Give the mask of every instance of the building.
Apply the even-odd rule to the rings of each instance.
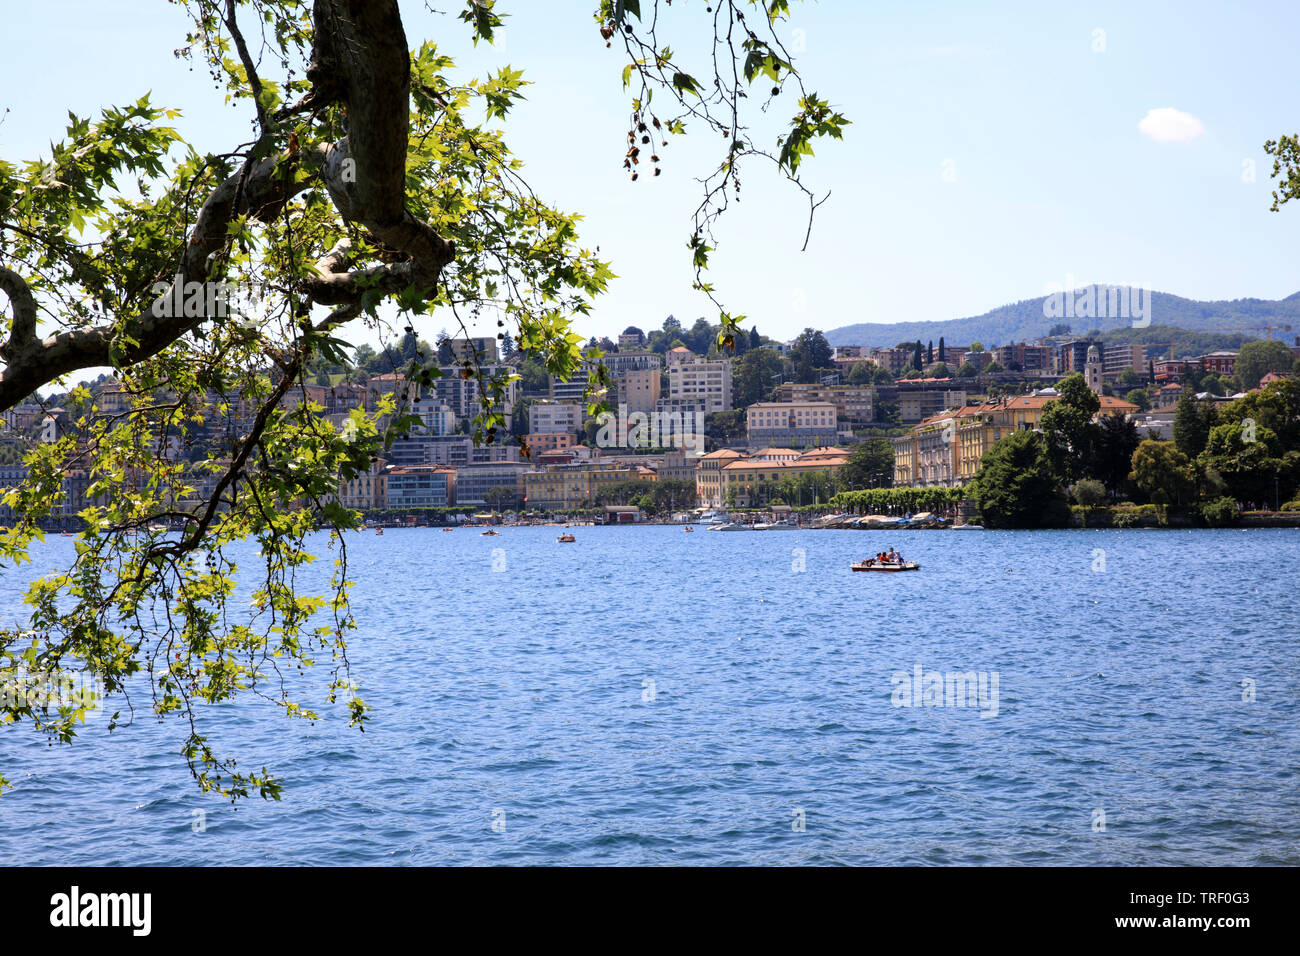
[[[388,508],[415,508],[454,505],[457,472],[454,468],[438,465],[404,465],[390,468],[386,475],[386,495]]]
[[[692,361],[696,356],[690,349],[683,346],[677,346],[666,351],[665,358],[666,364],[670,366],[677,363]]]
[[[579,402],[536,401],[529,406],[529,433],[562,433],[575,434],[582,429],[584,420],[584,406]]]
[[[664,365],[664,358],[658,353],[642,349],[621,350],[605,354],[600,361],[613,375],[628,370],[662,369]]]
[[[357,510],[381,509],[387,506],[387,477],[385,472],[388,467],[388,461],[380,459],[371,464],[367,471],[349,480],[340,481],[338,498],[341,505],[346,508]]]
[[[537,455],[563,450],[575,446],[577,442],[574,432],[531,432],[523,438],[535,459]]]
[[[1103,367],[1100,349],[1095,345],[1089,347],[1083,375],[1088,388],[1100,397],[1103,391]]]
[[[1153,371],[1156,384],[1162,385],[1167,384],[1180,384],[1190,364],[1187,360],[1162,359],[1152,362]]]
[[[434,379],[431,388],[424,393],[450,408],[461,418],[473,419],[483,412],[483,399],[492,395],[492,383],[502,383],[501,403],[493,405],[492,410],[509,420],[520,397],[520,385],[518,380],[508,381],[510,377],[516,374],[516,369],[507,365],[480,363],[472,376],[464,377],[462,368],[457,366],[441,367],[442,376]]]
[[[721,469],[732,462],[745,459],[745,455],[732,449],[724,448],[700,457],[697,461],[695,474],[698,500],[700,505],[707,508],[718,508],[723,505]]]
[[[620,351],[626,348],[636,349],[642,347],[645,343],[645,337],[643,331],[634,326],[630,326],[619,335],[617,341]]]
[[[118,380],[110,378],[93,387],[94,403],[99,415],[104,416],[117,415],[130,410],[130,395]]]
[[[955,388],[948,384],[938,387],[932,384],[935,380],[913,380],[905,383],[897,383],[899,390],[898,400],[900,413],[900,421],[904,424],[912,424],[919,423],[938,414],[946,409],[965,405],[968,393],[962,388]],[[946,383],[951,380],[937,380]],[[973,353],[986,355],[992,353]]]
[[[426,400],[406,410],[406,414],[416,416],[420,421],[412,426],[408,435],[394,440],[388,454],[389,461],[395,465],[413,465],[431,463],[428,448],[433,439],[452,435],[455,431],[457,419],[455,413],[444,405],[432,403]]]
[[[668,397],[672,399],[704,399],[707,414],[732,408],[732,363],[726,359],[711,360],[694,356],[691,360],[673,361],[668,368],[669,388]]]
[[[788,445],[801,448],[831,444],[838,438],[837,409],[831,402],[809,401],[755,403],[747,409],[746,418],[748,443],[750,448],[762,448],[774,445]]]
[[[28,467],[24,464],[12,464],[10,465],[0,465],[0,525],[8,526],[15,521],[15,515],[13,509],[4,503],[4,497],[10,489],[18,487],[26,481],[28,474]]]
[[[834,479],[848,462],[848,453],[843,449],[835,447],[820,447],[798,454],[789,449],[763,449],[764,456],[738,457],[727,462],[718,469],[720,484],[721,505],[749,506],[760,484],[770,484],[808,473],[825,472]]]
[[[1235,368],[1235,363],[1238,355],[1237,351],[1216,351],[1201,357],[1200,361],[1207,370],[1222,375],[1233,375]]]
[[[676,449],[666,451],[659,457],[658,463],[654,466],[659,480],[692,481],[696,480],[696,466],[701,456],[684,450]]]
[[[1036,374],[1050,374],[1052,370],[1054,349],[1050,346],[1021,343],[997,347],[992,353],[999,364],[1009,371]],[[949,366],[955,370],[960,364],[955,365],[949,360]]]
[[[548,466],[522,474],[527,508],[555,509],[573,509],[593,506],[601,490],[616,483],[635,480],[656,480],[655,471],[647,467],[597,459],[588,461],[575,460],[568,464]]]
[[[961,485],[971,480],[978,471],[984,455],[1002,438],[1016,431],[1037,429],[1046,405],[1058,397],[1056,390],[1048,388],[1029,395],[1007,396],[991,401],[960,407],[929,418],[919,424],[907,435],[891,439],[895,454],[894,481],[895,486]],[[1111,396],[1101,395],[1098,417],[1111,414],[1131,415],[1137,412],[1136,405]]]
[[[1103,377],[1109,381],[1114,381],[1125,369],[1130,369],[1145,376],[1147,369],[1147,358],[1145,345],[1113,345],[1105,347],[1102,351]]]
[[[835,406],[838,418],[846,421],[852,426],[867,426],[874,420],[874,403],[875,389],[870,386],[828,385],[788,383],[779,385],[774,392],[774,400],[779,403],[796,402],[829,402]]]
[[[522,460],[519,445],[509,442],[497,442],[475,446],[471,437],[467,435],[446,435],[444,436],[429,436],[424,440],[425,464],[452,466],[458,467],[464,464]]]
[[[876,364],[887,370],[896,377],[912,367],[914,352],[911,348],[876,348],[871,351],[871,357]]]
[[[1065,375],[1075,372],[1082,373],[1087,362],[1088,349],[1095,345],[1099,350],[1103,347],[1103,343],[1089,338],[1084,339],[1074,339],[1057,346],[1054,362],[1054,371],[1058,374]]]
[[[523,475],[536,468],[530,462],[487,462],[462,465],[456,469],[455,500],[457,505],[473,505],[496,504],[504,508],[517,508],[524,495]],[[488,500],[489,492],[498,488],[506,488],[512,496],[499,503]]]
[[[614,379],[617,389],[618,402],[626,407],[629,412],[649,413],[655,411],[661,396],[661,370],[657,367],[630,368],[614,373]]]
[[[489,337],[471,337],[467,338],[449,338],[446,343],[450,349],[455,361],[459,363],[469,360],[472,364],[480,364],[494,365],[499,363],[498,346],[496,339]]]

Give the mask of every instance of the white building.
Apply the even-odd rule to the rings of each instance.
[[[573,402],[537,401],[529,407],[529,432],[534,433],[556,434],[565,433],[572,434],[583,428],[584,410],[582,403]]]
[[[674,362],[668,366],[669,386],[668,399],[704,399],[708,413],[732,409],[732,372],[730,360],[710,360],[698,356],[691,361]]]

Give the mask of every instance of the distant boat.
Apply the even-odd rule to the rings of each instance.
[[[958,525],[953,525],[950,530],[984,530],[983,526],[978,524],[962,524]]]
[[[495,530],[489,529],[481,532],[481,536],[499,536],[501,533]]]
[[[375,530],[377,536],[381,536],[385,533],[384,532],[383,528],[379,528]]]
[[[577,540],[574,535],[565,533],[567,534],[562,534],[557,537],[557,542],[564,543],[573,543]]]
[[[694,531],[693,527],[689,524],[684,527],[684,532],[689,533],[693,533]]]
[[[880,571],[891,572],[919,570],[920,564],[913,562],[881,562],[874,559],[869,559],[851,565],[851,570],[856,572],[861,571]]]
[[[766,523],[758,523],[752,526],[754,530],[799,530],[799,526],[796,524],[787,520]]]
[[[750,526],[742,523],[732,522],[727,522],[719,525],[712,526],[709,530],[718,531],[739,531],[750,530]]]
[[[450,532],[454,530],[454,528],[450,527],[444,527],[440,529],[443,532]]]

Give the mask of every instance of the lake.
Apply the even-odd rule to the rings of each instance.
[[[327,708],[317,725],[284,719],[272,704],[244,699],[205,712],[202,723],[245,770],[264,765],[285,779],[284,800],[227,802],[199,794],[178,751],[185,729],[173,718],[159,725],[146,712],[111,734],[94,718],[72,746],[50,746],[26,724],[0,730],[0,770],[16,787],[0,799],[0,864],[906,864],[1235,865],[1300,863],[1300,611],[1297,606],[1300,530],[846,531],[683,532],[676,526],[575,528],[576,544],[556,543],[557,528],[504,528],[499,538],[418,528],[349,537],[359,631],[349,639],[353,673],[374,715],[364,734],[349,728],[342,707]],[[72,539],[55,538],[34,548],[32,565],[0,578],[0,618],[20,622],[24,582],[71,559]],[[851,574],[849,563],[893,545],[922,566],[920,572]]]

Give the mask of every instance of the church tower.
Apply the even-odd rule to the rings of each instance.
[[[1098,395],[1102,395],[1103,375],[1103,366],[1099,348],[1095,343],[1088,347],[1084,375],[1088,388]]]

